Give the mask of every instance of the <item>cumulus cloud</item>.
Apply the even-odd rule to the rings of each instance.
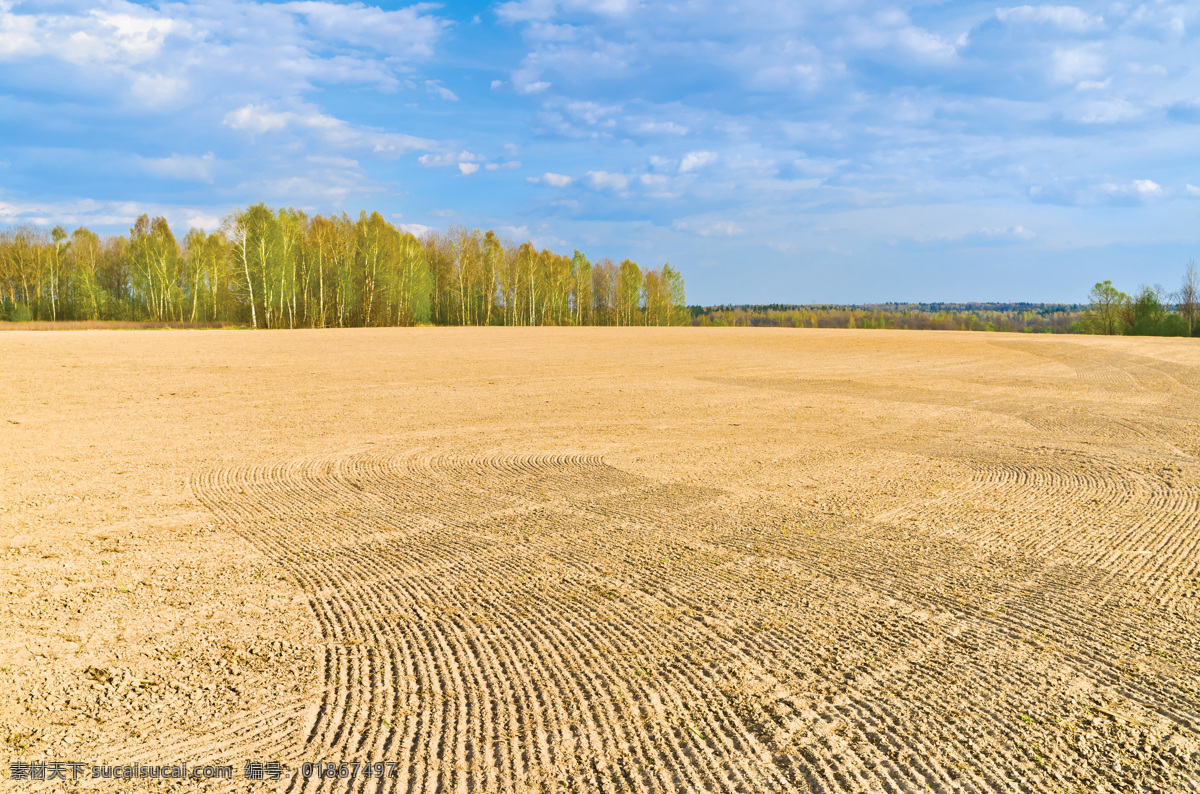
[[[572,177],[557,173],[547,172],[539,177],[528,177],[527,181],[531,183],[538,184],[538,183],[560,188],[568,186],[575,181]]]
[[[0,195],[0,223],[9,224],[28,223],[45,226],[60,224],[68,226],[82,225],[94,228],[131,226],[139,215],[164,216],[172,226],[180,229],[195,228],[214,230],[219,226],[219,218],[233,207],[186,206],[128,201],[99,200],[88,198],[53,201],[32,201]]]
[[[496,14],[503,21],[512,23],[521,22],[543,22],[552,18],[561,11],[590,13],[595,15],[612,17],[627,14],[636,4],[635,0],[513,0],[500,4],[496,9]]]
[[[641,133],[652,135],[666,135],[683,136],[689,133],[689,128],[672,121],[648,121],[636,125],[636,130]]]
[[[1096,77],[1103,73],[1105,66],[1105,58],[1094,46],[1074,48],[1061,48],[1055,50],[1052,57],[1053,61],[1052,72],[1054,79],[1060,82],[1071,83],[1084,79]]]
[[[1075,89],[1078,91],[1104,91],[1111,87],[1112,81],[1111,76],[1102,81],[1092,80],[1084,80],[1076,84]]]
[[[1112,99],[1084,103],[1069,111],[1068,115],[1075,120],[1087,124],[1109,124],[1137,118],[1143,113],[1140,109],[1125,99]]]
[[[1017,225],[999,230],[984,230],[984,234],[993,237],[1010,237],[1019,240],[1032,240],[1037,236],[1035,232],[1022,225]]]
[[[616,173],[611,173],[604,171],[588,171],[586,174],[590,183],[594,188],[601,189],[609,189],[617,191],[623,191],[628,187],[630,179],[628,176]]]
[[[419,164],[426,168],[438,168],[454,166],[459,166],[461,171],[461,165],[480,163],[486,158],[466,150],[462,150],[457,152],[449,151],[421,155],[418,159]]]
[[[718,153],[711,151],[693,151],[685,154],[680,163],[679,168],[679,173],[685,173],[702,168],[715,162],[718,158]]]
[[[1085,33],[1101,30],[1106,26],[1103,17],[1090,15],[1075,6],[1024,6],[996,9],[996,16],[1001,22],[1024,23],[1042,23],[1052,25],[1061,30],[1078,33]]]
[[[0,58],[7,60],[39,56],[61,59],[76,65],[131,64],[145,63],[161,53],[168,35],[187,26],[183,22],[155,14],[132,4],[117,5],[124,13],[96,10],[84,15],[12,13],[10,4],[0,9]]]
[[[441,85],[440,81],[434,80],[426,80],[425,85],[429,92],[436,95],[445,100],[455,102],[459,101],[459,97],[451,90]]]
[[[339,42],[389,54],[393,58],[408,60],[421,60],[433,55],[433,45],[446,23],[427,14],[428,6],[417,5],[395,10],[388,10],[358,2],[347,3],[323,2],[292,2],[281,4],[281,11],[302,16],[308,24],[308,33],[316,38]]]
[[[1034,201],[1048,203],[1082,206],[1095,205],[1138,205],[1167,197],[1167,190],[1159,183],[1149,178],[1121,179],[1100,178],[1096,179],[1065,179],[1031,187],[1030,196]]]
[[[1138,194],[1144,197],[1154,197],[1162,195],[1163,191],[1162,187],[1153,181],[1148,179],[1135,179],[1132,183],[1133,190]]]
[[[479,170],[480,166],[476,163],[465,162],[461,162],[457,164],[461,175],[466,176],[473,174]]]
[[[854,20],[853,42],[858,46],[869,50],[892,49],[924,61],[945,61],[954,57],[957,52],[956,44],[931,31],[912,24],[904,11],[894,8],[877,13],[871,20],[859,19]]]
[[[311,89],[314,81],[371,83],[396,88],[407,65],[428,59],[447,24],[421,5],[390,11],[360,3],[308,2],[248,2],[209,4],[165,4],[149,7],[125,0],[109,0],[99,8],[59,6],[44,10],[30,3],[16,3],[0,13],[0,62],[45,58],[88,70],[88,80],[104,74],[126,83],[132,99],[150,106],[187,99],[197,104],[226,94],[295,95]]]
[[[1186,192],[1190,195],[1194,197],[1200,197],[1200,187],[1195,186],[1189,183],[1186,186]]]
[[[345,121],[326,114],[309,105],[302,105],[295,109],[279,110],[266,105],[249,104],[229,112],[224,119],[224,124],[233,129],[258,134],[280,132],[290,129],[306,130],[323,142],[341,148],[361,148],[380,155],[397,156],[409,152],[434,148],[439,144],[430,140],[370,127],[352,125]]]
[[[565,103],[564,110],[576,119],[586,124],[593,125],[613,125],[612,116],[621,110],[621,106],[617,104],[604,105],[591,101],[575,101]]]
[[[139,157],[138,161],[143,170],[155,175],[184,180],[191,180],[209,183],[213,183],[213,174],[216,158],[214,153],[210,152],[202,156],[174,154],[164,158],[149,158]]]

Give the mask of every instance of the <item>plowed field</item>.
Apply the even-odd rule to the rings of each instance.
[[[232,764],[232,779],[182,785],[218,791],[971,791],[1200,791],[1200,344],[1175,340],[904,332],[729,329],[454,329],[285,331],[16,332],[0,335],[0,669],[0,736],[9,762],[74,761],[88,764],[80,780],[17,784],[32,789],[143,790],[162,781],[91,779],[92,765]],[[301,774],[305,762],[387,762],[384,777],[347,767],[343,779]],[[279,781],[245,779],[246,761],[281,764]]]

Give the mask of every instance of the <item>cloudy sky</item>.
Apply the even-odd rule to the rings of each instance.
[[[0,223],[60,223],[123,232],[140,212],[165,215],[178,227],[214,227],[230,209],[258,201],[322,212],[373,209],[414,231],[464,222],[559,250],[679,266],[687,279],[690,302],[864,302],[890,300],[1083,300],[1092,282],[1109,277],[1127,290],[1156,281],[1174,288],[1187,261],[1200,250],[1200,3],[1164,2],[1021,6],[968,0],[940,2],[531,0],[495,3],[171,2],[0,0]]]

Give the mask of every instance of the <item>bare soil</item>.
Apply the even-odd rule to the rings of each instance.
[[[428,329],[282,332],[190,331],[7,334],[0,337],[0,738],[4,762],[52,760],[105,764],[233,764],[234,780],[181,785],[219,791],[1200,791],[1200,344],[1184,340],[904,332],[741,329]],[[302,762],[394,762],[396,778],[303,779]],[[127,791],[164,784],[83,779],[12,786]],[[246,760],[281,762],[284,779],[262,783],[242,779]]]

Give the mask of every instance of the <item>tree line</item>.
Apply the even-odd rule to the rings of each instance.
[[[793,306],[788,305],[691,307],[691,324],[704,327],[717,326],[812,328],[848,328],[926,330],[997,331],[1040,333],[1067,333],[1076,331],[1085,311],[1083,307],[1064,305],[1024,304],[882,304],[857,306],[831,305]]]
[[[1200,289],[1195,262],[1190,260],[1186,267],[1180,288],[1170,293],[1160,285],[1144,286],[1133,296],[1120,291],[1108,280],[1095,284],[1090,295],[1091,303],[1081,322],[1081,330],[1087,333],[1111,335],[1120,334],[1144,336],[1200,336]]]
[[[987,331],[1038,333],[1117,334],[1148,336],[1200,336],[1200,281],[1194,261],[1187,263],[1180,288],[1172,292],[1159,285],[1142,287],[1132,296],[1121,291],[1108,280],[1094,285],[1087,304],[963,303],[840,305],[733,305],[689,307],[691,326],[712,326]]]
[[[74,230],[21,226],[0,230],[0,321],[151,321],[236,324],[259,328],[442,325],[683,325],[688,319],[682,275],[670,265],[644,270],[632,261],[590,260],[576,249],[571,257],[500,238],[493,232],[459,226],[417,237],[389,223],[378,213],[309,216],[300,210],[256,205],[231,213],[214,233],[193,228],[179,241],[164,218],[141,215],[127,235],[101,236],[82,226]]]

